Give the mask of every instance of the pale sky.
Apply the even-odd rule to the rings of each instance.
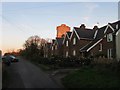
[[[34,35],[38,35],[43,38],[55,38],[56,36],[56,27],[62,24],[65,24],[71,27],[71,29],[75,26],[81,26],[79,25],[83,23],[87,26],[85,27],[91,28],[99,22],[99,24],[98,26],[100,27],[107,24],[107,23],[116,21],[118,18],[118,3],[116,2],[2,2],[2,11],[0,10],[3,13],[0,13],[0,19],[2,16],[2,33],[1,31],[2,39],[2,49],[4,52],[7,51],[21,48],[27,38]],[[1,8],[1,3],[0,6]]]

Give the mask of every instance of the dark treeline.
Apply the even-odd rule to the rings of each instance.
[[[28,38],[25,42],[23,46],[25,48],[22,50],[20,50],[20,55],[21,55],[28,59],[32,59],[33,57],[38,58],[39,57],[43,57],[44,56],[44,52],[43,48],[46,42],[48,42],[48,41],[44,39],[39,37],[40,36],[34,35],[36,36],[32,36]]]

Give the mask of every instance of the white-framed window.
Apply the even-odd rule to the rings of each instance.
[[[99,46],[99,51],[102,51],[103,47],[102,43],[100,43]]]
[[[66,57],[68,57],[68,51],[66,51]]]
[[[112,57],[112,49],[108,49],[107,51],[107,55],[108,59],[111,59]]]
[[[66,42],[66,46],[68,46],[68,39]]]
[[[113,37],[111,32],[110,34],[107,34],[107,42],[109,42],[113,41]]]
[[[55,49],[57,50],[57,45],[55,45]]]
[[[53,45],[52,47],[52,51],[54,49]]]
[[[73,51],[73,56],[75,56],[76,55],[76,51],[74,49]]]
[[[118,29],[118,24],[116,24],[116,29]]]
[[[73,38],[73,45],[77,44],[76,43],[76,38]]]
[[[103,36],[106,37],[106,35]]]

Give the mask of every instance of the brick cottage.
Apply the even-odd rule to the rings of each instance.
[[[87,57],[96,57],[101,56],[110,59],[116,58],[118,61],[120,58],[120,24],[120,20],[112,23],[108,23],[108,24],[104,26],[99,28],[96,26],[95,25],[92,29],[86,28],[87,27],[83,24],[81,24],[80,27],[73,27],[73,29],[74,30],[70,31],[70,27],[63,24],[62,25],[57,27],[57,35],[56,39],[53,39],[51,43],[46,43],[45,48],[45,53],[44,51],[45,57],[57,56],[68,57],[74,56],[78,58]]]

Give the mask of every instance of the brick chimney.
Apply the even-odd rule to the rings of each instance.
[[[61,24],[60,26],[57,26],[56,31],[57,29],[57,34],[56,38],[62,38],[66,33],[66,32],[70,31],[70,27],[65,24]]]
[[[98,28],[99,27],[95,25],[93,28],[93,30],[97,30]]]
[[[55,41],[55,39],[52,39],[52,43],[56,42]]]
[[[85,24],[81,24],[80,28],[83,29],[85,29],[86,25],[85,27]]]

